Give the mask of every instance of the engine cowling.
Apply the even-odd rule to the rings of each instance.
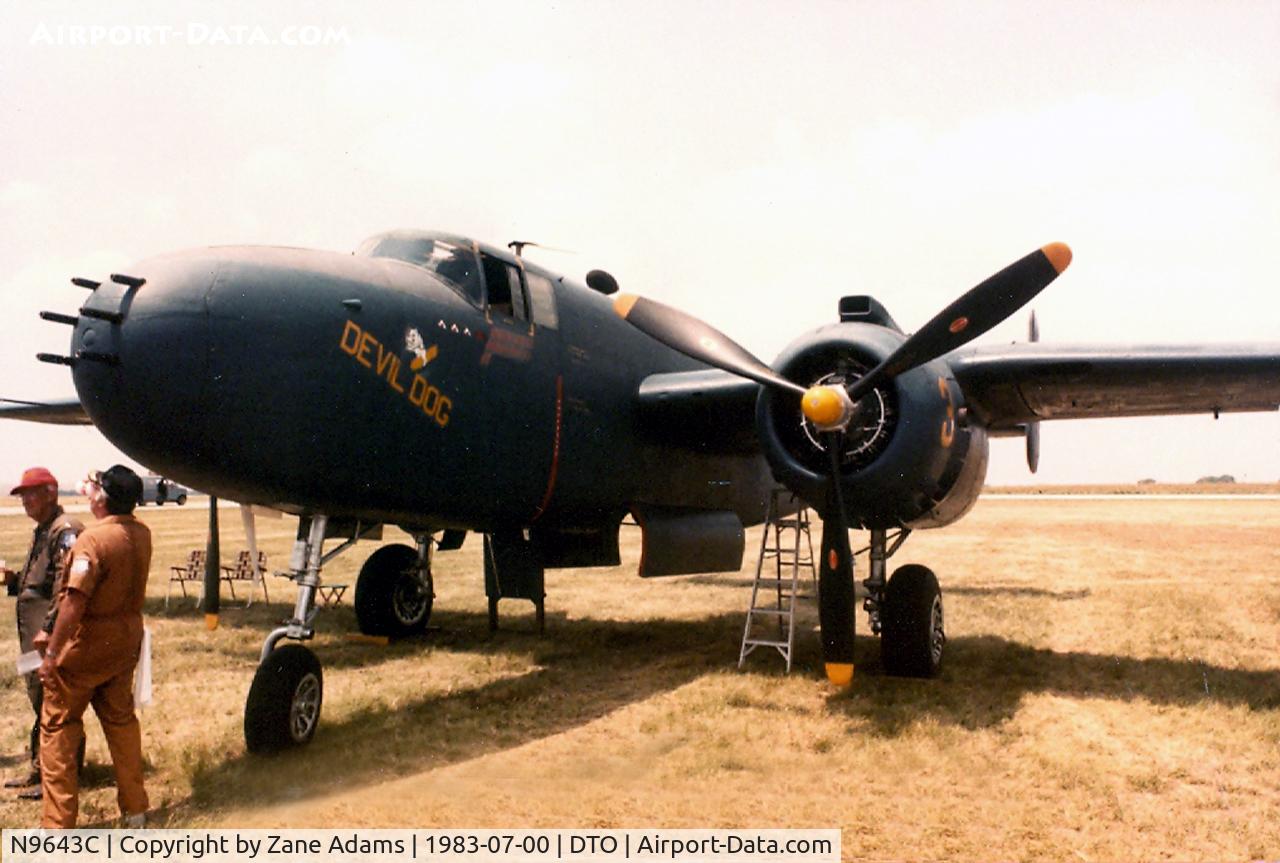
[[[861,399],[847,431],[841,461],[842,488],[848,525],[855,528],[939,527],[957,520],[972,507],[983,484],[988,458],[986,430],[967,421],[962,393],[945,359],[937,359],[904,373]],[[787,378],[803,385],[850,383],[870,370],[906,340],[898,330],[863,322],[845,322],[821,328],[797,339],[781,353],[771,367]],[[830,459],[825,442],[801,412],[795,395],[764,389],[757,404],[757,428],[766,456],[777,479],[818,509],[825,509],[829,494]]]

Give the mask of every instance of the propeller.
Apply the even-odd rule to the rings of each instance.
[[[760,383],[803,396],[806,392],[805,388],[780,376],[744,348],[704,322],[670,306],[634,295],[622,294],[614,300],[614,308],[617,314],[649,336],[691,358]]]
[[[1052,243],[1032,252],[972,288],[940,312],[870,371],[847,385],[830,384],[806,388],[784,378],[746,350],[706,323],[664,304],[631,295],[619,295],[614,302],[615,311],[639,330],[688,357],[780,391],[800,396],[800,409],[826,440],[831,462],[831,480],[821,513],[823,532],[819,573],[820,615],[825,671],[835,685],[846,686],[852,681],[854,665],[854,625],[856,612],[852,562],[841,486],[840,455],[844,450],[845,431],[861,398],[906,372],[958,348],[1005,320],[1053,281],[1070,264],[1071,252],[1064,243]]]

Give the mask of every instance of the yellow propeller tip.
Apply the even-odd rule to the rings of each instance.
[[[218,628],[219,620],[219,615],[215,614],[205,614],[205,626],[208,631],[213,631]]]
[[[1055,242],[1042,247],[1041,251],[1046,256],[1057,273],[1061,274],[1071,262],[1072,258],[1072,253],[1069,247],[1065,243]]]
[[[825,669],[826,675],[829,681],[837,687],[846,688],[852,684],[854,673],[854,665],[851,663],[825,663]]]
[[[639,299],[637,295],[619,294],[615,299],[613,303],[613,307],[615,311],[621,318],[626,319]]]

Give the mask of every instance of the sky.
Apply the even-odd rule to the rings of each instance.
[[[68,328],[36,318],[41,308],[72,313],[83,295],[70,276],[102,277],[162,251],[217,244],[275,244],[349,251],[368,235],[400,226],[445,230],[496,244],[522,238],[573,251],[529,253],[542,264],[580,279],[592,267],[610,270],[625,290],[678,306],[721,329],[768,362],[798,335],[834,319],[840,295],[871,293],[910,331],[984,277],[1050,240],[1071,245],[1074,264],[1033,303],[1044,343],[1280,342],[1280,281],[1274,276],[1280,218],[1280,5],[1273,2],[829,2],[825,1],[645,2],[235,3],[3,4],[0,18],[0,396],[33,399],[74,394],[67,369],[35,362],[34,353],[67,351]],[[1280,480],[1280,414],[1045,423],[1038,482],[1190,481],[1209,473],[1268,483]],[[42,463],[69,479],[122,458],[94,430],[0,423],[0,480]],[[994,440],[989,483],[1031,483],[1019,440]],[[1026,310],[980,340],[992,344],[1026,339]]]

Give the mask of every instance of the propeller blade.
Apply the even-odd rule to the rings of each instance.
[[[783,378],[746,350],[709,325],[683,312],[658,302],[633,295],[621,294],[614,300],[614,309],[618,315],[652,338],[689,357],[725,371],[736,374],[764,385],[804,395],[805,388]]]
[[[837,686],[846,687],[851,684],[854,670],[856,603],[851,552],[840,484],[839,461],[844,442],[842,433],[837,432],[826,435],[832,464],[832,482],[827,510],[822,514],[823,527],[819,573],[819,614],[825,671],[829,680]]]
[[[856,402],[861,396],[901,374],[953,350],[992,329],[1032,299],[1066,269],[1072,258],[1070,249],[1063,243],[1051,243],[1015,262],[970,290],[948,306],[909,338],[885,360],[848,388],[849,397]]]

